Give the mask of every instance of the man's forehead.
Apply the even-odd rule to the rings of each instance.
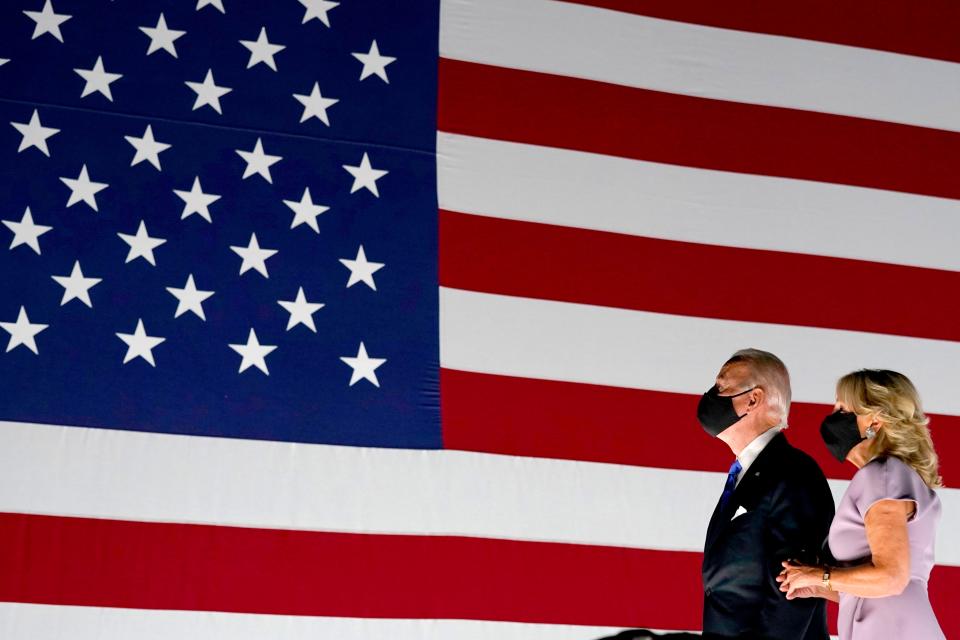
[[[748,372],[747,364],[742,362],[727,363],[723,366],[717,376],[717,381],[723,381],[738,380],[744,377]]]

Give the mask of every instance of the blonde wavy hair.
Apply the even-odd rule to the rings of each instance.
[[[934,447],[928,426],[929,420],[923,411],[917,390],[907,377],[895,371],[863,369],[841,377],[837,384],[837,398],[856,414],[876,416],[883,425],[868,445],[872,456],[895,456],[913,468],[930,488],[943,487],[939,469],[939,460]]]

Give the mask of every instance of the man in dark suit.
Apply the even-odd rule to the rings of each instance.
[[[754,349],[743,349],[724,364],[716,378],[715,386],[702,396],[698,409],[698,418],[705,431],[726,443],[736,457],[707,530],[702,568],[704,592],[703,632],[706,637],[790,640],[827,640],[828,636],[825,601],[818,598],[786,600],[775,579],[784,560],[793,559],[816,565],[834,513],[833,499],[825,477],[813,458],[790,445],[781,431],[786,428],[791,395],[788,371],[774,354]]]

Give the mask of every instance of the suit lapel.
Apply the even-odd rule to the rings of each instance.
[[[784,447],[789,445],[784,435],[780,433],[771,440],[746,471],[746,475],[742,477],[726,506],[722,510],[718,501],[708,526],[705,547],[707,552],[726,529],[736,509],[741,505],[751,510],[757,506],[764,493],[764,488],[767,484]]]
[[[705,552],[711,548],[722,529],[721,523],[723,523],[723,513],[728,511],[728,509],[721,509],[719,499],[718,501],[708,526],[705,544]],[[733,502],[732,498],[728,505]]]

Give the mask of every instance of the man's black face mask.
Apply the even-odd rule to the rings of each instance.
[[[756,386],[752,388],[731,396],[719,396],[718,386],[714,385],[710,390],[703,394],[698,405],[697,417],[704,431],[710,435],[715,437],[740,420],[743,416],[736,413],[733,406],[733,399],[754,390]]]

